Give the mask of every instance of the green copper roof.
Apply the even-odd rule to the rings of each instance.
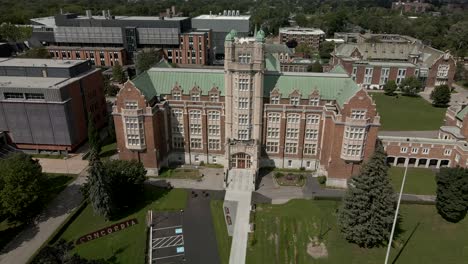
[[[296,89],[302,96],[302,98],[307,98],[314,90],[318,90],[321,97],[326,100],[336,100],[341,107],[346,100],[359,90],[358,86],[345,74],[331,73],[285,73],[266,71],[264,78],[264,96],[269,98],[271,90],[278,88],[283,98],[288,98],[291,93]],[[190,90],[196,86],[200,87],[202,94],[206,95],[214,87],[218,87],[222,95],[225,95],[224,74],[224,70],[191,69],[181,68],[153,68],[131,80],[139,90],[149,99],[159,94],[170,94],[174,86],[179,85],[183,90],[183,94],[189,94]]]
[[[158,63],[153,66],[153,67],[160,68],[174,68],[167,60],[163,59],[161,59]]]
[[[316,89],[319,93],[321,98],[327,100],[336,100],[338,104],[342,106],[346,100],[359,90],[359,88],[347,75],[327,73],[265,73],[264,90],[264,96],[269,97],[270,93],[274,88],[278,88],[283,98],[287,98],[296,89],[302,96],[302,98],[307,98]]]
[[[262,42],[262,44],[265,40],[265,35],[264,31],[260,29],[256,34],[255,38],[257,42]]]
[[[347,73],[344,68],[340,65],[336,65],[330,72],[331,73],[338,73],[347,74]]]
[[[266,53],[265,56],[265,66],[267,71],[274,71],[279,72],[280,70],[280,63],[278,59],[274,55],[270,53]]]
[[[463,109],[456,114],[456,117],[461,120],[463,120],[465,116],[468,112],[468,107],[464,107]]]

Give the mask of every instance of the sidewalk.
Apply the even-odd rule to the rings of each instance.
[[[37,158],[37,159],[42,167],[43,172],[48,173],[53,173],[74,174],[78,174],[84,170],[88,165],[88,160],[82,160],[82,154],[78,154],[71,157],[67,159],[55,159]]]
[[[65,190],[60,193],[37,218],[34,224],[32,224],[26,228],[8,244],[5,247],[1,253],[0,251],[0,264],[22,264],[27,262],[30,257],[40,248],[55,231],[67,218],[71,213],[75,209],[82,203],[82,196],[80,190],[81,185],[86,181],[85,172],[84,170],[77,178],[76,180],[67,186]]]
[[[317,179],[309,175],[306,184],[302,187],[282,187],[271,185],[272,180],[271,176],[269,174],[263,178],[259,189],[255,192],[270,199],[272,204],[283,204],[293,199],[339,199],[344,197],[346,190],[342,189],[332,189],[322,188],[317,181]],[[402,194],[402,202],[409,203],[435,203],[436,196],[428,195],[424,195]]]

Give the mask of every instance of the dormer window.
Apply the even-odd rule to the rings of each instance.
[[[211,93],[210,96],[210,102],[219,102],[219,94],[217,93]]]
[[[279,96],[273,96],[272,98],[271,96],[270,103],[273,104],[278,104],[280,103],[280,99]]]
[[[290,104],[293,105],[298,106],[300,103],[300,98],[295,96],[293,97],[291,97],[290,100]]]
[[[438,66],[437,77],[440,78],[447,78],[449,70],[449,65],[440,65]]]
[[[317,97],[311,97],[309,100],[309,104],[312,106],[319,106],[320,99]]]
[[[200,94],[198,93],[192,93],[191,96],[191,101],[200,101]]]
[[[247,64],[251,63],[251,54],[249,53],[240,53],[238,57],[238,60],[240,64]]]
[[[181,93],[179,92],[173,92],[172,97],[173,100],[181,100]]]

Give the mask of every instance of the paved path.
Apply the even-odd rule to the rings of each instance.
[[[271,199],[271,204],[283,204],[293,199],[311,199],[315,198],[332,199],[338,199],[343,197],[346,190],[342,189],[332,189],[322,188],[318,183],[316,179],[310,175],[308,176],[306,184],[302,188],[298,187],[274,187],[268,182],[272,181],[272,173],[262,178],[259,189],[255,192],[260,196],[258,199],[266,200]],[[431,195],[423,195],[403,194],[402,199],[403,202],[412,203],[434,203],[436,197]]]
[[[386,136],[405,137],[411,137],[430,138],[437,138],[438,136],[439,131],[437,130],[434,130],[430,131],[381,131],[377,134],[380,136]]]
[[[81,185],[85,182],[86,177],[84,175],[80,175],[76,180],[66,187],[66,189],[59,194],[38,217],[35,221],[35,223],[30,225],[11,241],[0,253],[0,264],[24,264],[45,242],[67,218],[73,210],[77,208],[81,204],[82,200],[80,189]]]
[[[464,102],[468,102],[468,90],[454,83],[452,85],[457,93],[452,93],[450,104],[450,105],[454,105],[457,101],[459,103]],[[432,103],[432,100],[430,99],[430,95],[432,91],[434,88],[426,88],[423,92],[419,93],[421,97],[430,103]]]
[[[37,159],[42,167],[43,172],[51,173],[78,174],[84,170],[88,165],[88,160],[82,160],[82,154],[78,154],[66,159],[55,159],[37,158]]]
[[[250,230],[250,211],[252,195],[252,191],[254,191],[253,172],[247,169],[231,169],[229,172],[228,184],[226,190],[225,201],[233,201],[237,202],[237,208],[234,223],[234,229],[230,253],[229,262],[231,264],[244,264],[246,260],[246,254],[248,238],[248,234]]]
[[[201,168],[200,171],[204,176],[201,181],[194,180],[180,179],[161,178],[155,177],[150,177],[149,180],[153,185],[164,187],[170,183],[174,188],[194,189],[205,190],[225,190],[223,185],[224,181],[224,176],[223,169],[209,168]]]

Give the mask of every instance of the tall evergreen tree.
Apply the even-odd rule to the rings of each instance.
[[[436,176],[437,190],[436,207],[440,215],[445,219],[451,222],[458,222],[466,216],[468,208],[468,170],[460,167],[454,168],[442,168]]]
[[[103,165],[98,156],[97,152],[93,149],[91,153],[90,160],[90,166],[88,170],[89,199],[90,199],[94,212],[108,219],[113,215],[114,209],[112,198],[111,185],[105,172]]]
[[[90,150],[92,151],[93,149],[99,154],[101,150],[101,142],[99,132],[96,128],[94,122],[94,121],[91,115],[88,115],[88,139]]]
[[[449,86],[447,85],[439,85],[441,86],[436,86],[432,92],[431,93],[429,98],[433,100],[433,105],[439,107],[445,107],[450,103],[451,97],[451,90]]]
[[[386,155],[380,143],[375,152],[368,162],[363,165],[359,174],[351,178],[348,189],[338,214],[338,222],[342,233],[349,242],[357,244],[362,247],[370,248],[383,245],[388,239],[393,221],[396,205],[394,191],[390,183],[388,175],[388,166],[386,162]]]

